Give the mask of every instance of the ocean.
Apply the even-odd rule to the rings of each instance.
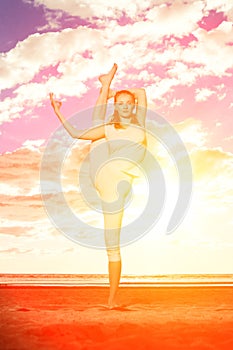
[[[164,275],[148,275],[144,276],[126,275],[122,276],[120,285],[123,287],[125,286],[140,287],[175,287],[204,286],[208,287],[219,286],[228,286],[233,287],[233,274],[166,274]],[[66,287],[85,286],[108,286],[108,275],[100,274],[0,274],[0,287],[9,286],[62,286]]]

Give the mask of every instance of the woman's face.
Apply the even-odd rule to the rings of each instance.
[[[118,96],[116,101],[115,104],[115,109],[118,113],[120,117],[125,118],[129,118],[132,116],[132,112],[134,108],[134,99],[128,94],[123,93]]]

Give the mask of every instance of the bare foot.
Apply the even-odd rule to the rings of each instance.
[[[102,86],[110,86],[112,80],[117,70],[117,68],[118,68],[116,63],[115,62],[111,70],[106,74],[102,75],[99,78],[100,83],[101,81]]]
[[[113,309],[119,307],[120,307],[120,305],[115,298],[115,300],[111,300],[109,297],[108,302],[108,307],[109,309]]]
[[[108,303],[108,306],[109,310],[115,309],[119,307],[121,307],[121,305],[117,303]]]
[[[122,305],[118,304],[114,303],[115,304],[110,304],[112,305],[108,304],[108,307],[110,310],[115,309],[120,307]]]

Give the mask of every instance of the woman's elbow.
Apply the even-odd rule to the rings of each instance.
[[[145,94],[146,92],[145,88],[139,88],[139,90],[138,88],[139,92]]]

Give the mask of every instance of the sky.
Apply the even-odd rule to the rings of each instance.
[[[184,219],[178,228],[170,235],[165,235],[165,228],[176,192],[177,180],[169,156],[159,144],[153,150],[168,177],[168,202],[157,225],[142,238],[122,249],[123,274],[150,275],[172,273],[232,273],[233,259],[233,194],[232,189],[233,167],[233,42],[233,5],[231,0],[190,0],[184,1],[120,0],[116,1],[98,0],[93,1],[81,0],[2,0],[0,4],[0,195],[1,220],[0,235],[0,273],[107,273],[107,259],[104,251],[82,246],[72,241],[56,229],[46,213],[41,196],[40,181],[41,160],[47,143],[60,124],[50,107],[49,92],[53,91],[56,97],[63,101],[63,114],[68,117],[77,114],[80,127],[90,126],[91,111],[99,92],[98,76],[109,70],[115,61],[119,66],[112,85],[115,90],[139,87],[146,88],[149,109],[156,112],[171,124],[178,133],[187,148],[192,166],[193,176],[193,190],[191,202]],[[77,170],[88,151],[88,143],[76,142],[65,162],[63,175],[64,190],[68,203],[89,223],[98,221],[97,214],[85,207],[77,188]],[[57,162],[51,158],[51,170]],[[143,198],[139,196],[135,209]],[[136,215],[132,206],[131,215]]]

